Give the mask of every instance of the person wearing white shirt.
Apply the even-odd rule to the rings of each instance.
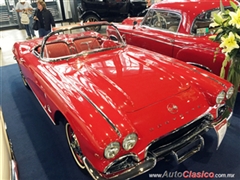
[[[30,20],[29,24],[25,25],[27,24],[24,25],[26,30],[26,32],[28,36],[26,39],[31,39],[36,37],[35,34],[35,33],[32,27],[33,27],[33,21],[32,12],[33,8],[28,1],[27,3],[26,0],[18,0],[20,1],[16,4],[16,8],[15,6],[17,12],[18,12],[21,18],[22,13],[27,13],[29,17],[29,22]]]

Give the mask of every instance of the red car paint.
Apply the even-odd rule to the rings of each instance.
[[[225,55],[215,49],[219,47],[219,44],[210,40],[208,36],[212,34],[201,35],[195,34],[191,31],[193,27],[195,21],[198,16],[203,13],[219,8],[220,4],[220,0],[193,0],[195,1],[187,0],[181,1],[169,0],[165,0],[158,3],[152,5],[149,9],[150,12],[154,10],[161,11],[167,13],[173,13],[178,15],[181,19],[177,31],[173,32],[167,29],[150,27],[143,24],[144,20],[147,18],[148,14],[145,15],[145,18],[128,18],[124,20],[121,24],[116,24],[121,34],[125,36],[127,44],[133,45],[157,52],[189,63],[196,63],[208,69],[217,75],[220,75],[223,60],[225,59]],[[230,7],[229,0],[222,0],[223,5],[226,7]],[[226,68],[226,72],[225,77],[226,77],[229,67],[229,63]],[[216,58],[213,57],[217,51]],[[109,28],[109,34],[111,31]],[[234,2],[238,4],[235,0]]]
[[[100,179],[116,177],[124,179],[130,178],[145,172],[155,166],[156,158],[151,157],[153,160],[151,166],[145,169],[142,167],[138,170],[129,167],[109,174],[105,172],[108,166],[127,155],[134,155],[134,162],[139,165],[148,160],[148,147],[158,139],[167,136],[187,127],[198,119],[211,115],[212,120],[206,120],[209,124],[207,129],[213,125],[231,117],[231,109],[226,107],[227,117],[217,113],[219,109],[224,106],[226,98],[220,104],[216,104],[216,97],[222,91],[227,92],[232,85],[228,82],[213,74],[170,57],[134,46],[124,44],[111,48],[102,48],[104,42],[110,40],[94,32],[85,32],[74,34],[52,34],[45,43],[46,38],[14,43],[13,51],[14,55],[23,75],[23,80],[27,83],[54,124],[58,124],[58,119],[60,112],[72,127],[85,159],[85,165],[93,177],[97,179],[92,170],[96,171]],[[122,147],[123,139],[130,133],[136,133],[138,138],[137,144],[128,152],[121,147],[119,153],[112,159],[106,159],[103,154],[106,147],[109,143],[117,141]],[[96,37],[101,45],[100,51],[85,51],[81,54],[72,56],[77,49],[73,45],[76,38],[83,37]],[[44,57],[49,51],[42,50],[47,44],[56,45],[53,53],[63,54],[64,50],[59,44],[66,43],[72,54],[65,58],[57,57],[50,59]],[[95,25],[108,26],[112,24],[99,22]],[[128,174],[131,170],[135,174]]]

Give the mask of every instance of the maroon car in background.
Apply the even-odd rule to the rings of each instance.
[[[210,40],[209,37],[213,33],[214,29],[210,29],[209,26],[212,21],[213,14],[219,12],[220,0],[197,0],[193,1],[189,0],[180,1],[174,0],[168,0],[157,3],[151,6],[144,18],[127,18],[120,24],[116,24],[120,32],[125,38],[127,43],[160,53],[168,56],[173,57],[193,65],[197,66],[214,73],[214,74],[219,75],[225,55],[220,50],[216,51],[216,48],[219,47],[219,44]],[[229,0],[221,0],[226,9],[232,8],[230,6]],[[111,33],[110,27],[107,32]],[[213,57],[216,53],[216,58]],[[226,71],[229,67],[228,65]]]

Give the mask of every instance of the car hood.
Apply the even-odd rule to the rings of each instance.
[[[70,59],[66,62],[61,61],[52,66],[51,72],[58,75],[63,86],[61,88],[66,96],[67,94],[75,97],[78,101],[66,102],[78,110],[78,106],[73,104],[84,98],[88,100],[102,115],[105,118],[109,119],[110,123],[115,125],[124,138],[128,133],[136,131],[141,134],[147,133],[155,129],[147,139],[149,140],[144,143],[149,142],[163,134],[171,131],[188,123],[206,111],[209,106],[205,96],[193,85],[184,77],[186,69],[177,64],[175,59],[133,46],[129,46],[122,48],[106,51],[80,56],[78,58]],[[157,131],[157,126],[165,127],[161,132]],[[175,112],[173,106],[177,106],[177,112]],[[169,127],[167,124],[171,124]]]
[[[166,61],[162,61],[162,66],[161,68],[154,66],[154,61],[159,58],[159,62],[161,57],[155,57],[152,55],[146,55],[146,53],[141,53],[139,48],[128,47],[123,49],[113,50],[107,53],[106,52],[98,53],[98,56],[94,55],[89,55],[86,57],[81,57],[69,64],[68,69],[65,70],[65,78],[71,81],[71,85],[75,84],[75,86],[80,92],[84,94],[99,107],[105,103],[109,103],[116,109],[126,112],[133,112],[135,111],[172,97],[190,88],[188,81],[177,75],[173,75],[170,71],[175,71],[169,68],[171,63]],[[56,65],[56,72],[63,71],[63,70],[58,69]]]

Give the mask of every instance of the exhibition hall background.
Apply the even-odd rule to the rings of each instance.
[[[69,21],[77,22],[79,21],[78,17],[79,17],[77,10],[77,7],[80,2],[80,0],[45,0],[47,7],[52,13],[56,22]],[[12,28],[10,29],[17,28],[21,29],[23,27],[20,23],[18,14],[15,10],[15,6],[18,1],[19,0],[0,0],[0,30],[7,29]],[[36,0],[26,0],[34,7],[32,8],[36,8]]]

